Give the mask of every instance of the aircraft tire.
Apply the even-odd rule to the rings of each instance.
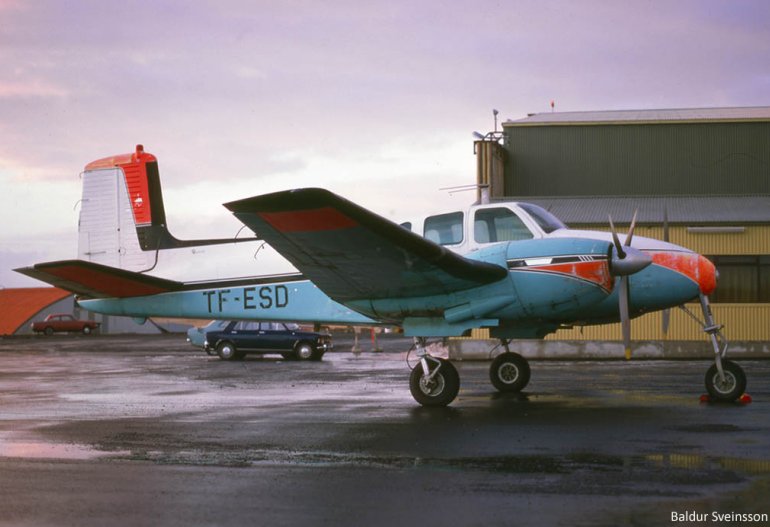
[[[732,402],[738,399],[745,392],[746,384],[746,376],[743,370],[737,363],[727,360],[723,360],[722,365],[725,375],[725,382],[720,382],[718,369],[715,363],[707,370],[705,377],[705,385],[708,393],[713,401]]]
[[[511,393],[519,392],[525,388],[530,379],[530,368],[527,360],[517,353],[505,352],[494,359],[490,367],[490,380],[494,387],[500,392]]]
[[[426,380],[422,366],[419,364],[411,371],[409,384],[412,396],[419,404],[429,407],[443,407],[451,403],[456,397],[459,391],[460,381],[458,372],[452,363],[445,359],[436,359],[440,362],[440,369],[429,384]],[[429,360],[429,369],[432,374],[439,365]]]

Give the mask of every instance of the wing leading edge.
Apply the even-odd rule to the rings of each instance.
[[[327,190],[308,188],[273,193],[224,204],[241,221],[252,229],[328,295],[338,301],[423,296],[448,293],[500,280],[508,274],[502,266],[465,258]]]

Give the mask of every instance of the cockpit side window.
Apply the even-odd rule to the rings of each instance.
[[[463,212],[455,212],[427,217],[424,224],[424,237],[432,241],[441,245],[452,245],[462,243],[463,239]]]
[[[519,207],[526,211],[547,235],[548,234],[560,229],[565,229],[568,227],[563,222],[551,213],[539,206],[528,203],[519,203]]]
[[[503,207],[481,209],[476,211],[474,221],[474,238],[477,243],[491,243],[505,241],[511,241],[528,239],[532,239],[533,235],[523,222],[514,212],[507,208]]]

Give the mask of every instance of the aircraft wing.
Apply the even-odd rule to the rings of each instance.
[[[465,258],[347,200],[324,189],[307,188],[263,195],[224,204],[234,215],[291,262],[302,273],[333,299],[342,302],[351,300],[410,297],[448,293],[499,280],[508,274],[502,266]]]

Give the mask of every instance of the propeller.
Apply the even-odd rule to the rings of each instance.
[[[651,256],[631,246],[638,210],[634,212],[631,224],[624,243],[621,243],[610,215],[609,219],[614,247],[613,254],[610,263],[610,273],[618,277],[617,286],[619,293],[619,310],[626,358],[630,360],[631,354],[630,342],[631,336],[629,301],[630,294],[629,285],[629,277],[645,268],[652,263]]]
[[[671,311],[670,308],[665,308],[662,313],[662,329],[663,335],[667,335],[670,324]],[[670,241],[669,230],[667,207],[664,208],[663,229],[663,241],[668,242]]]

